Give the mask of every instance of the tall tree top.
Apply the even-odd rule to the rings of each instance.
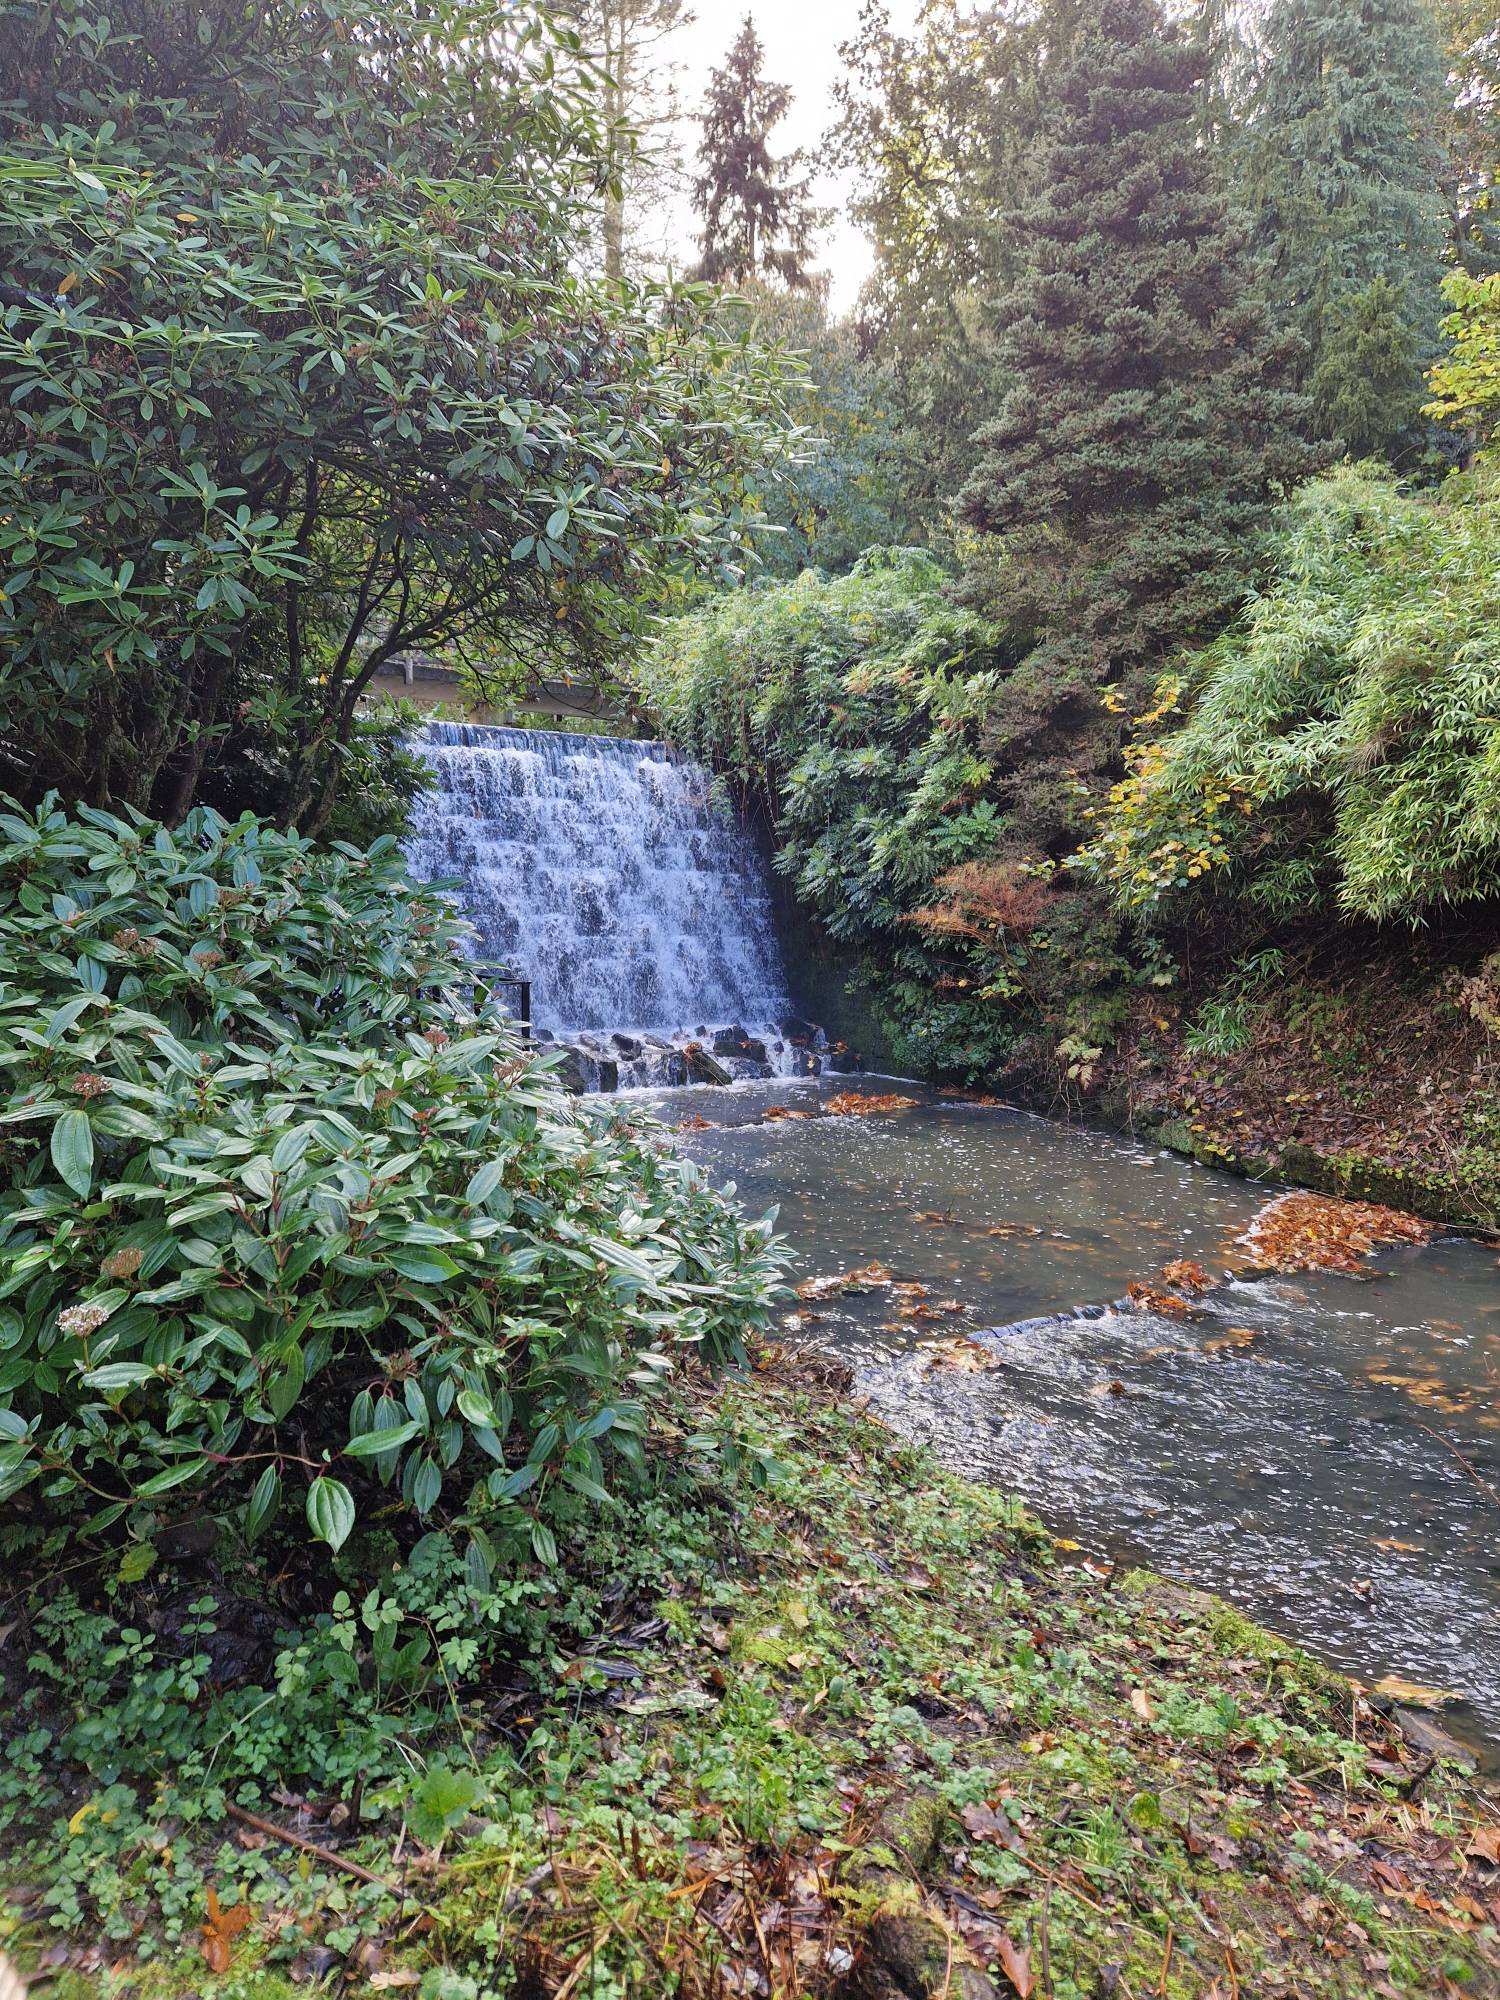
[[[693,189],[703,217],[698,277],[740,284],[755,276],[774,276],[795,289],[811,289],[812,235],[824,218],[811,199],[811,178],[802,171],[805,156],[795,151],[779,157],[770,152],[769,136],[794,101],[790,87],[769,81],[763,73],[764,49],[748,14],[722,67],[711,73],[698,156],[703,170]]]
[[[960,498],[960,518],[979,533],[969,591],[1041,640],[1016,688],[1017,722],[1032,728],[1065,703],[1158,660],[1170,646],[1211,633],[1244,594],[1269,497],[1309,464],[1299,433],[1307,406],[1287,390],[1288,342],[1271,336],[1259,304],[1245,223],[1221,194],[1212,157],[1199,141],[1204,47],[1169,27],[1156,0],[1103,0],[1045,87],[1041,135],[1026,162],[1013,228],[1024,269],[996,310],[1002,358],[1013,385],[998,417],[977,435],[978,460]]]

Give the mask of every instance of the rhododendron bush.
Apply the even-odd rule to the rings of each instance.
[[[233,824],[200,810],[175,829],[83,808],[74,819],[50,805],[0,814],[0,1494],[15,1522],[99,1545],[149,1541],[162,1522],[211,1512],[251,1540],[293,1502],[315,1537],[338,1549],[369,1504],[464,1532],[477,1567],[555,1551],[548,1515],[559,1492],[602,1502],[615,1471],[645,1468],[651,1396],[684,1350],[719,1365],[761,1319],[775,1265],[766,1225],[749,1225],[656,1142],[573,1106],[503,1018],[473,998],[457,922],[440,897],[409,882],[394,844],[322,850],[247,816]]]

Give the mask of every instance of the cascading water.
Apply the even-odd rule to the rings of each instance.
[[[479,952],[531,980],[534,1018],[583,1057],[593,1085],[670,1080],[659,1057],[670,1043],[737,1025],[740,1035],[719,1034],[714,1044],[731,1075],[808,1067],[782,1028],[790,1010],[763,861],[730,817],[714,806],[708,773],[661,743],[433,721],[416,741],[435,773],[436,788],[417,803],[406,853],[423,879],[458,879],[466,913],[480,932]]]

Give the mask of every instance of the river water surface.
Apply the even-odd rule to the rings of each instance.
[[[736,1187],[750,1213],[776,1206],[801,1279],[880,1261],[898,1284],[926,1286],[926,1298],[885,1287],[809,1302],[794,1334],[846,1353],[881,1414],[960,1472],[1022,1493],[1055,1529],[1091,1548],[1214,1588],[1265,1622],[1368,1681],[1391,1673],[1459,1694],[1443,1723],[1493,1754],[1500,1743],[1500,1512],[1480,1482],[1500,1491],[1500,1268],[1494,1248],[1457,1240],[1381,1254],[1363,1277],[1318,1274],[1227,1283],[1191,1321],[1135,1311],[1017,1324],[1117,1299],[1171,1258],[1191,1257],[1221,1276],[1236,1236],[1274,1191],[1127,1140],[942,1096],[919,1085],[862,1079],[855,1087],[917,1096],[916,1107],[883,1116],[762,1122],[769,1103],[810,1109],[848,1078],[671,1092],[647,1103],[667,1123],[702,1115],[712,1129],[682,1131],[678,1144]],[[944,1365],[956,1332],[979,1336],[999,1365],[972,1373]]]

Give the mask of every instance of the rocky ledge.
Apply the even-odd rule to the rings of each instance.
[[[542,1027],[534,1030],[534,1041],[561,1057],[557,1072],[564,1087],[576,1094],[703,1085],[728,1086],[739,1080],[862,1073],[862,1057],[842,1043],[832,1043],[819,1025],[793,1016],[772,1026],[750,1029],[738,1024],[721,1027],[701,1026],[669,1036],[649,1032],[589,1031],[560,1036]]]

